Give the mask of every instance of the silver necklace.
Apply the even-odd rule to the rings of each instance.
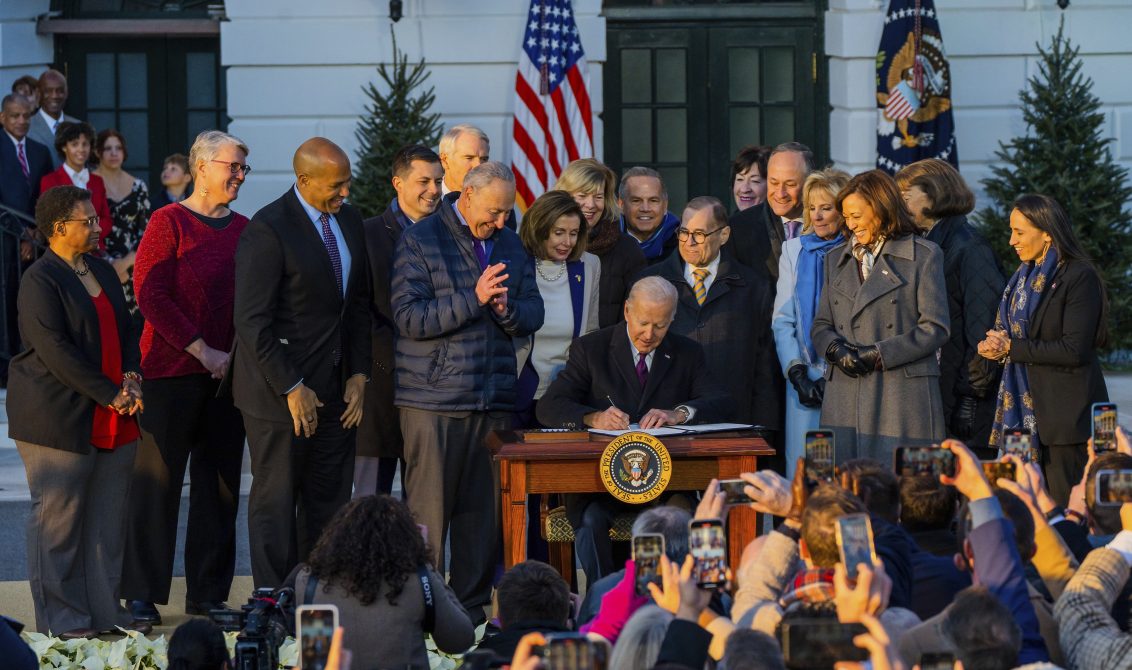
[[[543,279],[548,282],[554,282],[560,279],[565,273],[567,269],[567,263],[564,261],[560,264],[558,273],[552,277],[548,276],[543,271],[541,266],[542,266],[543,261],[540,259],[536,261],[536,270]]]

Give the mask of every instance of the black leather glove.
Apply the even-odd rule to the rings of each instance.
[[[976,413],[978,402],[977,397],[964,395],[959,397],[953,412],[951,424],[951,431],[956,438],[964,441],[968,440],[973,436],[976,420]]]
[[[871,372],[882,369],[881,359],[879,349],[874,345],[869,345],[858,348],[858,357],[860,361],[865,367],[867,372]]]
[[[802,405],[811,408],[817,408],[821,407],[823,394],[821,389],[816,382],[809,379],[808,368],[805,364],[798,363],[787,370],[787,377],[794,388]]]
[[[850,377],[856,378],[870,372],[862,362],[859,357],[857,348],[840,339],[831,342],[825,353],[826,359],[835,365]]]

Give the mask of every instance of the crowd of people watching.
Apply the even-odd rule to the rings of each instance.
[[[1020,264],[1009,278],[968,220],[975,198],[954,166],[937,159],[918,161],[895,174],[816,169],[812,152],[799,142],[741,149],[732,166],[734,212],[714,196],[695,197],[674,213],[660,172],[633,166],[619,176],[594,158],[573,161],[517,222],[514,173],[491,157],[487,134],[467,123],[451,127],[437,147],[403,146],[390,165],[395,195],[384,212],[360,212],[348,202],[351,173],[347,153],[325,138],[311,138],[294,152],[295,185],[249,219],[231,209],[250,170],[247,144],[224,131],[203,131],[186,154],[169,156],[152,198],[144,181],[126,172],[127,137],[65,115],[66,79],[50,69],[37,80],[19,79],[0,110],[11,144],[0,142],[0,202],[34,219],[20,247],[2,248],[4,272],[18,274],[19,350],[7,370],[9,428],[25,466],[32,498],[27,561],[38,630],[72,639],[153,627],[169,599],[182,480],[190,474],[184,611],[194,616],[225,609],[232,583],[243,443],[249,443],[253,478],[248,510],[255,586],[291,587],[305,604],[335,604],[355,668],[428,667],[425,634],[444,652],[478,649],[466,661],[538,668],[558,640],[573,640],[614,668],[901,668],[1128,667],[1132,509],[1096,499],[1097,472],[1132,467],[1132,446],[1120,431],[1115,453],[1091,450],[1090,406],[1108,398],[1096,351],[1106,343],[1104,287],[1061,205],[1041,194],[1019,194],[1006,232]],[[499,482],[484,439],[490,431],[533,428],[622,430],[721,421],[758,425],[776,453],[744,476],[751,507],[778,525],[751,542],[721,588],[700,588],[689,552],[689,523],[728,516],[717,483],[642,510],[601,494],[569,495],[564,504],[585,578],[584,599],[551,566],[531,559],[498,574]],[[665,537],[660,579],[641,592],[635,562],[610,540],[615,516],[637,512],[632,534]],[[196,620],[178,630],[169,647],[172,668],[216,668],[228,662],[209,625]],[[955,471],[938,477],[895,473],[895,449],[929,445],[954,455]],[[843,566],[835,527],[852,513],[870,518],[875,559]],[[814,483],[803,457],[803,433],[821,427],[835,435],[835,481]],[[1002,455],[1005,434],[1028,430],[1036,458]],[[1015,476],[987,478],[979,459],[1011,464]],[[404,500],[391,498],[399,472]]]

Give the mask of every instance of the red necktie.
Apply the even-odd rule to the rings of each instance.
[[[25,179],[29,178],[30,172],[25,153],[24,142],[22,141],[17,144],[18,152],[17,151],[18,157]]]

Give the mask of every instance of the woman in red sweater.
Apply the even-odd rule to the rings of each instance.
[[[231,587],[235,557],[235,529],[245,433],[241,416],[226,393],[217,398],[220,384],[227,372],[234,337],[233,316],[236,246],[248,219],[230,209],[250,168],[246,163],[248,148],[241,140],[220,131],[205,131],[198,136],[188,157],[196,188],[189,198],[154,211],[136,253],[134,273],[136,300],[145,320],[140,345],[147,410],[141,422],[142,435],[136,459],[121,590],[137,620],[160,622],[155,603],[167,603],[174,559],[181,487],[187,462],[191,456],[191,485],[185,558],[187,585],[185,613],[206,616],[211,609],[226,608],[224,601]]]
[[[105,239],[111,230],[113,223],[107,199],[105,184],[101,177],[92,173],[87,167],[95,136],[93,128],[85,122],[63,122],[59,127],[55,136],[55,149],[64,162],[54,171],[42,177],[40,185],[40,193],[44,193],[52,187],[64,185],[73,185],[91,191],[91,201],[100,220],[99,223],[101,231],[98,244],[98,254],[102,256],[106,254]]]

